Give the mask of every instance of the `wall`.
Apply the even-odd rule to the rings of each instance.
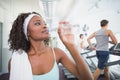
[[[87,0],[81,0],[79,1],[78,1],[69,15],[68,14],[67,20],[71,22],[73,24],[79,24],[80,26],[80,31],[78,31],[82,33],[83,31],[82,32],[82,27],[86,24],[89,28],[88,35],[92,33],[100,28],[100,21],[103,19],[108,19],[109,21],[109,29],[112,29],[115,34],[119,32],[120,32],[119,29],[120,23],[119,25],[120,17],[120,4],[119,6],[120,0],[95,0],[94,1],[90,0],[89,1]]]

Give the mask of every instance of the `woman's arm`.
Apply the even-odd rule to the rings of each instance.
[[[93,80],[93,77],[91,72],[85,61],[78,50],[75,44],[74,43],[74,35],[72,34],[65,34],[61,31],[63,31],[62,27],[59,27],[58,32],[60,38],[63,43],[69,51],[73,58],[75,62],[74,64],[65,54],[61,59],[61,64],[62,62],[64,66],[70,71],[74,74],[75,74],[76,77],[81,80]]]

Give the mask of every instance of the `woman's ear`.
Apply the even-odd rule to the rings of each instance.
[[[29,32],[28,30],[27,34],[28,38],[30,36]]]
[[[29,37],[29,33],[27,33],[28,38]]]

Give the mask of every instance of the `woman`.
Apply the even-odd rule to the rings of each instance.
[[[10,61],[9,66],[10,76],[10,80],[59,80],[59,72],[57,64],[60,63],[62,63],[64,67],[65,67],[80,80],[93,80],[92,74],[91,73],[89,69],[84,60],[78,51],[76,47],[73,42],[74,42],[73,35],[71,34],[65,35],[61,32],[63,31],[62,27],[59,27],[58,32],[59,36],[61,40],[70,52],[72,56],[74,59],[75,63],[71,61],[65,53],[65,52],[58,48],[52,48],[46,45],[46,41],[48,40],[49,36],[49,32],[45,23],[43,19],[38,13],[34,12],[32,13],[24,13],[20,14],[14,22],[12,26],[12,27],[9,38],[10,48],[10,49],[14,51],[14,52]]]
[[[94,80],[98,80],[97,79],[101,73],[102,70],[104,70],[104,74],[107,79],[108,80],[110,80],[109,71],[108,67],[105,66],[105,63],[107,63],[109,58],[109,54],[108,43],[111,42],[115,44],[117,44],[117,41],[114,35],[113,36],[113,32],[111,30],[107,29],[108,27],[108,21],[107,20],[103,20],[99,23],[101,24],[101,29],[95,32],[88,37],[88,42],[91,48],[91,49],[96,50],[96,54],[98,59],[98,67],[93,74],[94,78]],[[94,45],[93,47],[90,40],[95,37],[96,38],[97,46],[95,49]],[[112,41],[109,41],[109,37],[110,37]]]

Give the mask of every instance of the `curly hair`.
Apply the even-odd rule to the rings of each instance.
[[[24,21],[26,18],[27,17],[32,13],[22,13],[19,15],[18,16],[14,22],[13,21],[12,29],[11,29],[9,37],[8,42],[10,45],[10,50],[15,51],[19,49],[21,49],[25,51],[26,53],[30,48],[30,43],[27,39],[24,33],[24,30],[23,25]],[[49,42],[49,40],[44,40],[44,42],[47,46]],[[38,15],[41,15],[35,12],[31,12]]]

